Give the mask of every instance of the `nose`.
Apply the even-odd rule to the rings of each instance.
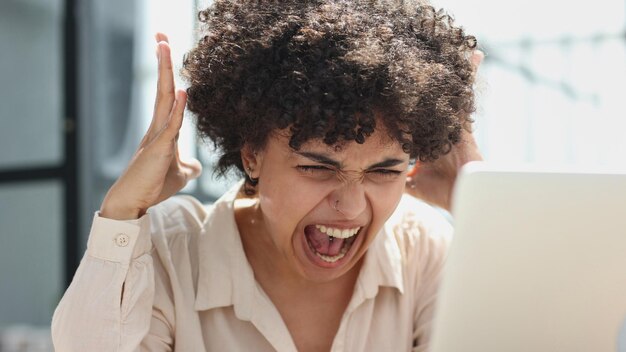
[[[344,184],[333,192],[329,197],[329,201],[331,208],[341,214],[345,219],[350,220],[354,219],[364,212],[367,202],[364,187],[361,182],[349,182]]]

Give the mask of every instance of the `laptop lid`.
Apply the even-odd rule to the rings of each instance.
[[[581,352],[626,351],[626,174],[546,171],[494,167],[484,163],[471,163],[462,171],[455,190],[453,206],[455,233],[445,267],[434,326],[432,352],[481,352],[554,351]]]

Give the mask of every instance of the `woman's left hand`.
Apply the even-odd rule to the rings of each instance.
[[[458,143],[454,145],[449,153],[432,162],[422,163],[418,162],[415,167],[411,170],[407,176],[405,191],[406,193],[421,199],[429,203],[450,211],[451,209],[452,194],[457,175],[462,166],[471,161],[479,161],[483,159],[471,130],[471,126],[467,126],[462,130],[461,139]],[[476,50],[472,57],[472,62],[476,71],[485,56],[480,50]]]
[[[468,162],[482,160],[482,156],[475,141],[473,134],[469,131],[463,129],[462,134],[461,141],[456,144],[449,153],[432,162],[426,163],[419,163],[408,173],[405,192],[429,203],[450,211],[451,207],[452,194],[457,175],[461,167]]]

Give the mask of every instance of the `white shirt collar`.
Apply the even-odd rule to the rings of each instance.
[[[233,305],[237,318],[250,321],[255,313],[255,299],[268,299],[254,279],[253,271],[246,257],[236,223],[234,213],[234,201],[241,186],[241,181],[228,191],[212,205],[203,225],[203,229],[198,240],[199,265],[198,282],[194,308],[198,311]],[[364,300],[374,298],[380,286],[395,287],[400,293],[404,292],[401,251],[391,229],[384,226],[370,246],[365,257],[348,310],[357,308]]]

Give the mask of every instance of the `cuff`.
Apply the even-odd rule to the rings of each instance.
[[[145,214],[141,218],[134,220],[114,220],[102,217],[96,211],[93,221],[87,245],[87,253],[91,256],[109,261],[127,263],[136,258],[150,251],[152,246],[150,235],[150,227],[149,214]]]

